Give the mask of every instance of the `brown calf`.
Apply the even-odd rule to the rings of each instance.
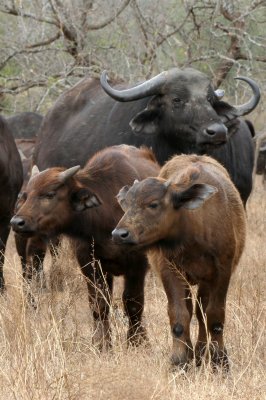
[[[154,158],[153,154],[147,149],[138,149],[132,146],[121,145],[105,149],[93,156],[83,169],[79,171],[79,166],[67,169],[61,168],[50,168],[31,177],[26,189],[19,201],[19,207],[16,214],[11,221],[12,227],[16,232],[30,236],[38,235],[48,239],[59,234],[65,234],[77,240],[77,257],[83,273],[87,278],[88,289],[95,325],[94,343],[100,347],[110,344],[110,331],[108,319],[110,294],[112,293],[113,275],[124,275],[125,283],[123,298],[124,306],[129,319],[128,339],[133,343],[145,338],[145,331],[141,324],[141,320],[144,301],[144,281],[147,268],[147,262],[145,254],[139,250],[128,255],[127,249],[113,242],[111,233],[121,217],[123,213],[117,201],[116,196],[120,188],[126,184],[132,184],[135,179],[143,179],[149,176],[156,176],[159,172],[159,167]]]
[[[151,265],[158,271],[165,289],[168,300],[168,311],[173,339],[173,347],[172,360],[174,364],[184,366],[191,360],[193,353],[189,327],[192,314],[192,305],[189,284],[198,284],[196,312],[199,325],[198,337],[195,352],[198,365],[206,348],[208,334],[210,334],[212,344],[210,351],[213,365],[220,364],[228,368],[228,361],[223,339],[223,332],[225,317],[226,296],[231,275],[237,264],[243,250],[245,239],[245,212],[238,192],[231,181],[227,172],[218,162],[207,156],[183,155],[172,158],[162,169],[158,178],[148,178],[140,182],[135,182],[131,188],[126,187],[121,189],[118,195],[118,200],[125,213],[112,234],[115,242],[127,244],[136,249],[145,248]]]

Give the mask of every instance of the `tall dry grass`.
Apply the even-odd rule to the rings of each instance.
[[[245,252],[230,285],[227,306],[226,341],[231,363],[231,371],[226,377],[221,373],[213,374],[207,365],[198,368],[192,367],[186,374],[170,370],[169,357],[171,349],[171,339],[166,307],[166,298],[160,282],[151,272],[147,279],[144,319],[150,342],[150,347],[127,348],[126,341],[127,322],[122,309],[121,298],[122,279],[117,279],[111,313],[113,336],[113,348],[111,353],[99,354],[91,344],[92,328],[92,321],[87,300],[86,285],[81,275],[68,243],[64,244],[56,264],[50,269],[51,259],[47,257],[45,268],[47,279],[47,287],[41,290],[33,284],[31,288],[35,296],[37,307],[36,311],[26,303],[20,266],[15,249],[12,234],[9,241],[4,272],[7,284],[7,292],[0,300],[0,399],[33,400],[65,399],[70,400],[96,399],[115,400],[129,399],[206,400],[228,399],[259,400],[264,399],[266,391],[265,382],[266,363],[265,350],[265,277],[266,255],[266,193],[258,177],[254,192],[247,207],[248,219],[248,235]],[[192,320],[192,334],[195,339],[197,325],[195,319]]]

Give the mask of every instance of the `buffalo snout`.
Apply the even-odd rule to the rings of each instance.
[[[120,244],[134,244],[136,243],[130,231],[124,228],[115,228],[112,232],[112,237],[115,243]]]
[[[224,124],[220,123],[214,123],[209,126],[204,130],[200,139],[199,138],[200,143],[213,144],[213,145],[218,144],[224,143],[227,141],[228,135],[228,130],[226,126]]]
[[[11,225],[13,230],[17,233],[29,233],[33,232],[33,230],[32,228],[27,221],[27,220],[20,216],[14,215],[16,216],[13,216],[10,222]]]

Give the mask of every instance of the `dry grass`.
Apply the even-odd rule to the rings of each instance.
[[[69,248],[66,242],[55,266],[49,271],[51,259],[47,257],[45,268],[47,275],[51,274],[47,289],[41,291],[33,288],[38,304],[36,312],[27,305],[23,293],[20,265],[16,254],[12,235],[10,238],[4,271],[7,284],[7,293],[0,301],[0,399],[35,400],[65,399],[74,400],[100,399],[117,400],[128,399],[207,400],[226,399],[259,400],[264,399],[266,391],[265,382],[265,303],[266,227],[266,193],[257,177],[256,187],[248,206],[248,238],[243,258],[232,280],[229,292],[227,306],[226,341],[232,365],[230,374],[226,377],[221,374],[212,374],[207,365],[199,369],[193,368],[186,374],[171,371],[169,364],[171,341],[166,306],[166,299],[161,285],[153,275],[149,274],[146,287],[146,298],[144,318],[150,341],[150,348],[127,349],[125,340],[127,323],[123,313],[120,300],[122,280],[117,278],[111,316],[112,320],[114,345],[111,353],[99,354],[91,344],[92,323],[87,300],[86,286]],[[192,325],[193,337],[197,333],[194,319]]]

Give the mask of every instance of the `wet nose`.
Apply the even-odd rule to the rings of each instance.
[[[128,230],[123,228],[119,228],[121,229],[114,229],[112,232],[112,236],[113,240],[117,243],[134,243],[132,236]]]
[[[13,230],[18,231],[23,231],[26,223],[25,224],[25,220],[21,217],[17,216],[13,216],[10,222],[11,226],[12,226]]]
[[[220,123],[214,123],[207,128],[205,132],[204,132],[207,138],[211,140],[210,141],[215,143],[226,142],[227,138],[228,129],[227,128],[224,124]]]

